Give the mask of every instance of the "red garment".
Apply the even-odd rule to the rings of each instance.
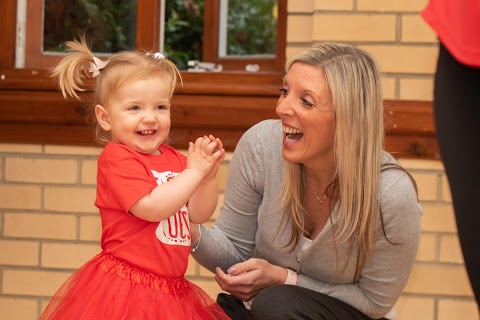
[[[140,319],[144,320],[175,319],[230,319],[216,303],[203,290],[184,278],[191,246],[191,237],[187,204],[183,206],[177,213],[160,222],[149,222],[138,218],[129,212],[130,207],[157,186],[172,179],[186,167],[186,157],[167,145],[160,145],[161,155],[142,155],[124,145],[112,142],[107,145],[98,160],[97,187],[97,198],[94,204],[99,208],[102,221],[102,233],[101,246],[103,251],[88,262],[68,279],[57,292],[42,315],[41,320],[75,319],[94,320]]]
[[[457,61],[468,66],[476,67],[480,67],[480,0],[430,0],[426,8],[422,11],[421,15],[429,25],[433,28],[440,40]]]

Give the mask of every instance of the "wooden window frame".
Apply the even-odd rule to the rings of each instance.
[[[276,56],[266,58],[252,58],[248,57],[242,58],[222,58],[218,56],[220,0],[205,0],[204,17],[204,31],[203,60],[222,65],[224,71],[244,71],[246,64],[258,64],[261,71],[282,71],[285,61],[286,33],[287,0],[277,0],[278,14],[281,18],[277,24]],[[36,68],[45,69],[55,66],[63,58],[63,54],[44,54],[42,49],[43,29],[42,23],[43,1],[27,1],[27,19],[25,47],[25,68]],[[160,26],[161,8],[161,0],[152,0],[150,1],[137,1],[137,10],[136,48],[155,50],[159,48],[160,30],[151,26]]]
[[[65,55],[59,54],[43,54],[42,49],[43,27],[42,23],[43,1],[27,1],[27,18],[28,24],[26,28],[25,55],[25,68],[40,69],[47,69],[58,64]],[[136,48],[155,49],[159,47],[159,29],[150,27],[153,25],[160,25],[160,0],[153,0],[151,1],[137,1],[137,8]],[[5,0],[12,2],[11,0]]]
[[[86,124],[82,111],[84,106],[89,103],[88,92],[82,95],[82,100],[63,99],[54,80],[50,77],[47,69],[15,69],[17,0],[0,0],[0,30],[5,31],[0,34],[0,102],[0,143],[71,145],[93,146],[93,138]],[[193,139],[208,132],[221,137],[227,150],[232,152],[241,135],[252,125],[264,119],[276,117],[274,109],[281,83],[281,72],[261,72],[253,74],[246,72],[213,72],[197,73],[183,72],[184,86],[175,93],[172,102],[179,109],[172,117],[172,146],[182,149]],[[398,157],[440,160],[433,121],[433,105],[431,101],[415,101],[393,100],[385,101],[386,149]],[[159,37],[154,28],[137,29],[137,44],[142,47],[151,47]],[[144,19],[152,15],[152,21],[160,22],[154,13],[160,10],[151,3],[142,2],[142,6],[138,10],[144,14]]]
[[[211,62],[217,64],[221,64],[224,70],[240,71],[245,70],[246,64],[258,64],[260,67],[260,71],[283,71],[285,60],[286,36],[286,31],[287,25],[286,21],[287,13],[287,0],[277,0],[277,7],[278,17],[284,17],[285,21],[280,19],[277,25],[276,53],[275,57],[255,58],[239,58],[219,57],[218,53],[219,49],[219,28],[220,0],[205,0],[206,4],[208,1],[209,7],[205,6],[204,17],[204,36],[203,57],[204,61]]]

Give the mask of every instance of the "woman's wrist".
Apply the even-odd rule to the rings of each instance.
[[[286,268],[287,272],[287,276],[286,280],[284,284],[291,285],[297,285],[298,278],[298,274],[294,271],[288,268]]]

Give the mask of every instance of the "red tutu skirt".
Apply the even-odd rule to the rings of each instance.
[[[103,251],[74,273],[59,289],[48,305],[39,320],[130,320],[134,320],[211,319],[230,319],[216,302],[203,290],[183,277],[179,278],[164,278],[141,270],[124,261],[119,260]]]

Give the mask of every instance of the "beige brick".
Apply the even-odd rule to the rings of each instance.
[[[439,299],[438,310],[439,308],[438,316],[438,320],[466,319],[473,320],[479,320],[479,315],[477,307],[475,301],[467,301],[447,299]]]
[[[402,297],[400,297],[395,306],[397,310],[398,316],[397,320],[412,320],[416,319],[429,320],[435,320],[434,316],[435,302],[433,298]]]
[[[102,229],[100,216],[81,216],[80,219],[80,240],[89,241],[100,241],[102,232]]]
[[[0,185],[0,208],[21,209],[40,209],[41,201],[41,188],[37,186],[25,185]]]
[[[417,184],[418,188],[418,195],[420,200],[426,201],[437,200],[438,198],[438,174],[435,172],[420,173],[416,172],[411,172],[412,175]]]
[[[3,270],[2,293],[5,294],[10,294],[32,296],[52,296],[56,292],[60,285],[64,283],[71,273],[67,272],[29,271],[31,270]]]
[[[0,240],[0,265],[27,266],[37,266],[39,259],[39,246],[38,242],[32,241],[8,240]]]
[[[400,99],[405,100],[414,100],[433,101],[433,79],[400,79]]]
[[[288,1],[287,4],[287,11],[289,14],[292,13],[305,13],[305,12],[309,13],[313,12],[314,4],[314,0],[304,0],[300,1]]]
[[[201,277],[205,277],[214,279],[215,275],[215,274],[204,267],[200,265],[199,266],[199,274]]]
[[[441,237],[440,254],[440,261],[443,262],[458,263],[463,264],[464,262],[460,244],[458,236],[454,235],[444,235]]]
[[[431,28],[420,15],[416,14],[417,15],[402,15],[402,31],[401,42],[407,42],[422,43],[427,42],[434,43],[438,42],[436,35]]]
[[[76,239],[76,220],[75,216],[71,215],[27,213],[5,213],[5,236],[12,237],[38,238],[47,239],[72,240]]]
[[[383,95],[384,99],[396,99],[396,84],[397,80],[394,78],[387,77],[383,77],[382,80],[382,85]]]
[[[41,266],[49,268],[76,269],[80,267],[101,251],[100,245],[80,244],[47,243],[42,244]]]
[[[96,198],[96,192],[95,187],[76,188],[70,187],[45,187],[45,209],[55,211],[94,213],[98,212],[98,209],[93,204]]]
[[[437,48],[429,46],[391,45],[368,45],[359,47],[369,52],[375,56],[379,63],[381,71],[385,73],[400,73],[423,74],[433,75],[435,71],[436,67]]]
[[[43,149],[42,145],[26,144],[6,144],[0,143],[0,152],[11,153],[28,153],[37,154],[42,153]]]
[[[97,166],[97,160],[83,160],[81,164],[81,183],[84,184],[89,184],[94,185],[96,184]]]
[[[45,153],[48,154],[53,154],[76,155],[87,155],[98,156],[104,148],[96,147],[90,147],[70,146],[45,145]]]
[[[77,182],[77,161],[73,160],[38,159],[32,158],[9,158],[6,159],[5,168],[5,178],[7,181],[26,182],[60,183],[73,183]]]
[[[411,171],[412,173],[415,169],[418,170],[432,170],[443,171],[444,169],[443,165],[441,161],[434,160],[416,159],[400,159],[400,162],[402,166],[406,169]]]
[[[427,5],[427,0],[357,0],[357,9],[363,11],[363,10],[367,11],[394,12],[419,12]]]
[[[436,259],[437,245],[437,238],[435,235],[431,234],[422,234],[420,240],[419,248],[416,259],[418,261],[433,261]]]
[[[442,199],[443,201],[452,202],[451,192],[446,174],[444,173],[442,176],[441,182],[442,190]]]
[[[225,157],[223,162],[229,164],[231,162],[233,154],[233,152],[225,152]]]
[[[43,313],[44,309],[45,310],[51,299],[49,298],[45,299],[41,299],[41,311],[39,312]]]
[[[337,11],[344,10],[352,10],[353,8],[353,0],[339,0],[331,1],[319,0],[315,0],[315,10],[339,10]],[[301,1],[295,1],[296,2],[302,2],[303,0]],[[293,1],[289,1],[289,2],[293,2]]]
[[[424,211],[421,220],[421,227],[422,231],[441,232],[452,232],[456,233],[457,229],[454,215],[452,206],[447,204],[422,204]]]
[[[288,23],[289,27],[287,30],[287,42],[312,42],[312,31],[313,20],[312,16],[288,16]]]
[[[216,282],[217,281],[211,280],[213,281],[196,279],[191,281],[204,290],[214,301],[219,293],[223,292]]]
[[[328,40],[333,41],[394,41],[396,33],[396,19],[394,15],[381,15],[359,14],[327,14],[319,13],[314,15],[313,26],[313,39],[316,41],[324,41]]]
[[[6,320],[38,320],[37,309],[37,301],[30,299],[12,298],[4,297],[0,297],[0,309],[1,319]]]
[[[462,296],[472,296],[472,291],[464,266],[440,265],[422,265],[416,264],[414,267],[411,275],[404,291],[406,293],[415,293],[441,295]]]

